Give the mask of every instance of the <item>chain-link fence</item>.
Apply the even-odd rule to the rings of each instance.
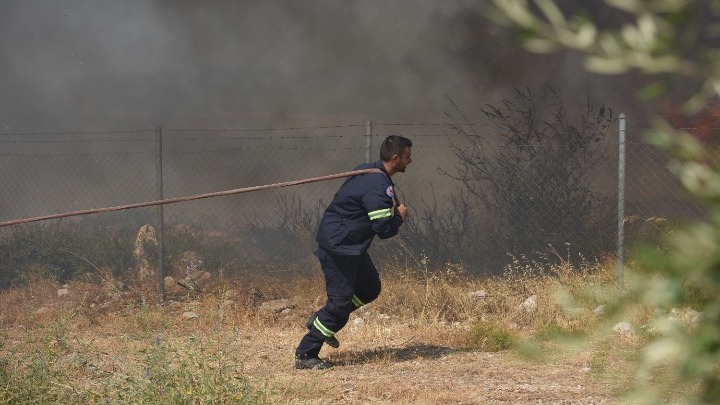
[[[394,176],[401,200],[411,208],[411,220],[396,239],[374,242],[373,251],[380,265],[392,260],[398,263],[461,262],[474,274],[497,274],[516,257],[535,255],[548,259],[588,260],[615,253],[618,230],[618,131],[616,122],[587,144],[568,130],[559,131],[557,141],[510,142],[494,124],[399,124],[371,123],[295,128],[237,129],[183,129],[159,128],[136,131],[60,133],[0,133],[0,186],[4,191],[0,204],[0,221],[93,208],[114,206],[280,182],[343,172],[368,159],[378,160],[380,143],[389,134],[400,134],[413,140],[413,162],[405,173]],[[160,260],[166,274],[176,271],[184,253],[196,252],[207,270],[229,275],[247,272],[315,269],[312,253],[317,222],[342,180],[334,180],[298,186],[180,203],[154,207],[58,219],[0,228],[0,286],[7,286],[38,275],[56,277],[62,281],[104,269],[120,277],[131,277],[138,268],[138,232],[144,224],[151,224],[164,254],[150,260]],[[702,216],[702,209],[691,202],[668,169],[668,157],[658,148],[639,141],[626,142],[625,200],[625,228],[629,238],[655,233],[664,220]],[[641,128],[629,128],[628,139],[640,139]]]

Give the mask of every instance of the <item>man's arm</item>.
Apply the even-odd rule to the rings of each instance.
[[[391,185],[385,184],[367,192],[363,198],[363,203],[367,211],[372,228],[379,238],[386,239],[396,235],[400,227],[407,217],[407,209],[405,205],[401,204],[393,209],[393,200],[394,192]]]

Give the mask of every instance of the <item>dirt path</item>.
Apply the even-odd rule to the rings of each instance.
[[[263,342],[244,337],[242,358],[246,359],[243,372],[255,383],[263,385],[273,392],[273,398],[278,403],[298,404],[302,403],[319,404],[340,403],[357,404],[366,403],[411,404],[617,404],[610,394],[610,388],[593,376],[585,360],[575,356],[552,364],[520,360],[517,356],[506,352],[497,353],[469,352],[450,347],[413,341],[383,343],[354,341],[346,337],[340,349],[324,348],[321,355],[337,365],[329,370],[294,370],[292,359],[292,351],[302,333],[301,329],[290,331],[286,328],[266,329]]]
[[[468,350],[468,333],[475,321],[449,322],[437,314],[445,301],[431,302],[419,311],[405,309],[411,305],[401,301],[360,309],[338,335],[342,345],[338,350],[324,347],[321,356],[337,365],[330,370],[295,370],[293,357],[295,346],[306,331],[303,326],[309,313],[319,304],[307,300],[295,310],[283,315],[245,309],[227,310],[223,300],[211,299],[160,306],[138,307],[128,304],[99,316],[82,303],[62,302],[8,320],[0,339],[3,349],[24,361],[29,353],[48,352],[67,363],[69,371],[51,369],[66,385],[85,390],[117,385],[112,378],[121,379],[125,376],[144,378],[149,362],[148,356],[158,347],[168,351],[158,351],[160,364],[177,364],[178,359],[194,358],[188,367],[219,360],[227,353],[227,364],[234,376],[248,378],[251,388],[260,390],[262,397],[278,404],[532,404],[615,404],[615,385],[626,383],[616,371],[618,352],[623,350],[622,341],[611,341],[610,348],[598,347],[594,354],[577,352],[554,356],[552,361],[539,362],[521,358],[512,350],[495,353]],[[463,307],[467,314],[500,311],[500,304],[488,308]],[[598,370],[613,378],[612,384],[597,377]],[[20,301],[8,295],[6,309]],[[197,377],[207,379],[211,364]],[[50,291],[47,303],[59,300]],[[389,307],[396,310],[388,315],[380,311]],[[439,298],[461,295],[454,291]],[[413,290],[409,289],[404,296],[412,298]]]

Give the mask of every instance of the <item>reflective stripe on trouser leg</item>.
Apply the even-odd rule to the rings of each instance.
[[[313,323],[313,324],[324,336],[329,337],[333,337],[335,333],[323,325],[320,321],[318,317],[316,317]]]
[[[356,295],[353,295],[352,299],[352,303],[354,304],[356,308],[359,308],[365,305]]]

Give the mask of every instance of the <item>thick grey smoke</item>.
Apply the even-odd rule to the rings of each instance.
[[[176,196],[293,179],[345,170],[364,158],[363,151],[351,156],[336,138],[284,142],[279,149],[268,139],[227,143],[207,138],[226,136],[215,132],[179,132],[172,129],[233,129],[322,126],[360,124],[339,134],[329,130],[314,135],[350,135],[362,149],[363,123],[446,123],[450,96],[472,120],[482,120],[481,107],[512,95],[514,87],[558,86],[570,106],[582,104],[588,96],[594,104],[605,104],[628,113],[634,109],[631,78],[594,76],[582,70],[577,54],[532,55],[518,48],[510,34],[485,20],[478,12],[484,1],[436,0],[290,1],[150,0],[124,1],[98,0],[3,0],[0,11],[0,169],[7,174],[0,184],[8,197],[0,201],[2,219],[155,199],[155,127],[162,126],[168,132],[164,164],[165,196]],[[454,162],[444,139],[434,138],[419,147],[416,179],[421,186],[406,188],[426,197],[432,192],[429,177],[437,176],[436,167],[451,169]],[[225,147],[242,149],[231,153],[203,153]],[[309,192],[312,203],[332,191]],[[179,138],[195,138],[196,154],[183,153],[194,145]],[[309,148],[309,153],[286,150],[296,144]],[[596,0],[583,1],[600,13]],[[54,136],[61,132],[81,132],[71,136]],[[380,136],[394,128],[386,127],[376,133]],[[307,166],[286,164],[300,160]]]
[[[298,2],[262,1],[202,1],[180,0],[154,1],[4,0],[0,20],[0,129],[4,132],[28,131],[151,128],[159,124],[174,127],[249,127],[293,121],[306,123],[373,119],[388,122],[442,120],[446,93],[469,111],[509,93],[513,86],[561,84],[566,93],[581,100],[589,95],[602,104],[631,99],[630,94],[610,94],[605,78],[592,77],[579,69],[576,58],[569,54],[534,56],[519,50],[505,33],[482,19],[478,13],[479,2],[412,0],[345,2],[314,0]]]

